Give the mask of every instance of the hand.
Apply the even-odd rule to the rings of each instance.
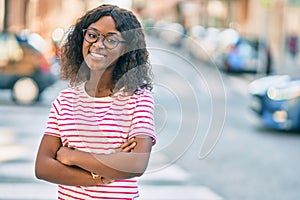
[[[75,152],[76,150],[72,149],[74,148],[64,147],[59,147],[61,148],[57,151],[56,156],[56,160],[57,160],[63,164],[66,165],[71,166],[73,165],[71,161],[72,156]]]
[[[136,142],[134,137],[132,138],[129,140],[128,140],[119,147],[118,151],[121,152],[119,151],[126,152],[131,152],[133,150],[137,143]]]
[[[118,150],[119,152],[123,151],[121,152],[131,152],[133,150],[137,143],[135,142],[135,138],[131,138],[131,139],[127,141],[120,146]],[[102,184],[106,184],[113,183],[115,180],[108,179],[104,177],[101,177],[101,180]]]
[[[101,184],[109,184],[115,182],[115,180],[108,179],[104,177],[99,178],[101,179]]]

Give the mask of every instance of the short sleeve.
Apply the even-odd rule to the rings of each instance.
[[[60,133],[58,125],[58,118],[60,106],[58,98],[56,98],[52,104],[49,114],[47,123],[46,128],[44,132],[44,134],[50,135],[58,137],[60,137]]]
[[[144,91],[143,93],[139,95],[136,102],[136,106],[134,111],[133,114],[132,122],[129,134],[129,138],[140,135],[146,135],[152,138],[153,140],[153,146],[156,142],[155,128],[154,119],[154,100],[152,95],[150,91]]]

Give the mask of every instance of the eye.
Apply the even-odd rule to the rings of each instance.
[[[98,37],[98,33],[92,30],[87,30],[86,35],[89,39],[97,39]]]
[[[106,36],[106,41],[111,44],[114,44],[118,43],[119,40],[116,38],[112,36],[108,36],[107,38]]]
[[[97,34],[92,32],[87,32],[88,37],[93,39],[97,38]]]

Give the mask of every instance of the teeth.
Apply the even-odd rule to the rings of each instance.
[[[101,58],[106,57],[104,55],[91,52],[91,55],[98,58]]]

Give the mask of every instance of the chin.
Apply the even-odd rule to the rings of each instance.
[[[115,64],[116,63],[110,64],[106,64],[103,63],[99,64],[92,64],[88,65],[89,69],[93,71],[103,71],[109,68],[114,68]]]
[[[89,65],[87,66],[91,69],[89,70],[96,71],[102,71],[108,68],[107,66],[93,65]]]

